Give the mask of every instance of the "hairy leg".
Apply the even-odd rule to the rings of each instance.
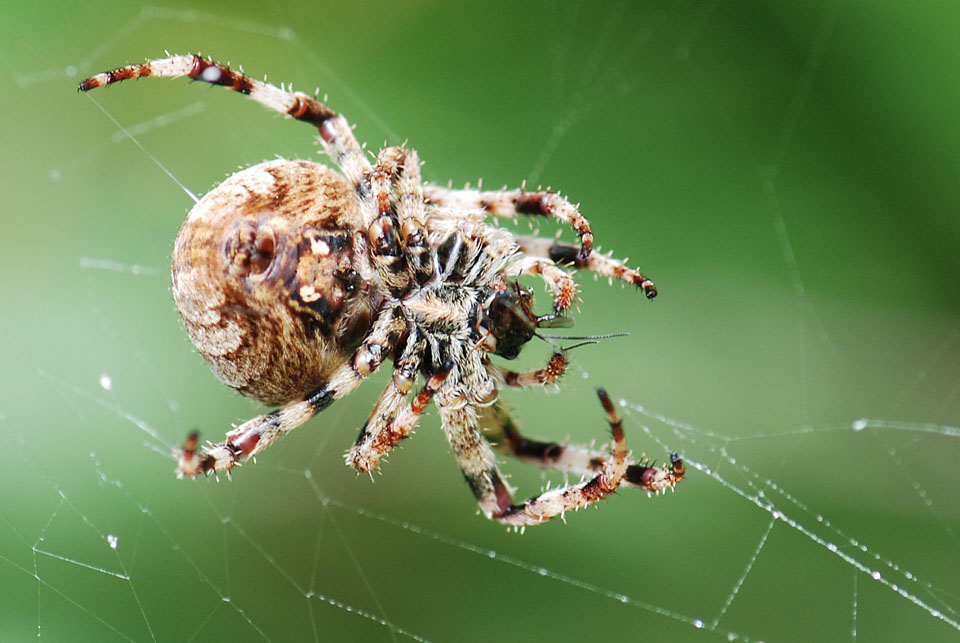
[[[283,435],[303,424],[335,401],[347,395],[367,377],[378,369],[384,359],[392,350],[405,325],[403,320],[389,312],[377,319],[367,336],[352,358],[335,370],[329,379],[298,401],[293,402],[269,413],[252,418],[227,433],[225,442],[198,449],[198,434],[195,432],[189,436],[178,458],[177,475],[182,478],[224,471],[229,472],[243,458],[254,457]]]
[[[573,205],[564,197],[549,191],[528,192],[523,189],[495,191],[484,191],[469,189],[460,190],[432,185],[425,185],[423,191],[428,203],[463,210],[480,211],[491,215],[515,217],[519,215],[548,216],[568,225],[580,235],[581,245],[578,251],[578,256],[585,260],[589,257],[593,246],[593,235],[588,221],[579,211],[577,206]]]
[[[522,253],[528,256],[546,258],[558,264],[591,271],[598,275],[621,280],[641,288],[648,299],[656,298],[657,290],[653,282],[637,271],[628,267],[621,261],[597,252],[592,253],[587,259],[580,259],[577,247],[548,238],[522,235],[516,237]]]
[[[195,80],[225,87],[246,95],[270,109],[315,126],[318,130],[321,141],[327,153],[353,184],[358,185],[370,166],[346,119],[332,110],[323,103],[308,95],[279,88],[264,81],[259,81],[209,59],[204,59],[197,55],[177,55],[162,59],[150,60],[143,64],[132,65],[98,74],[83,81],[78,87],[81,92],[129,79],[153,76],[160,77],[188,77]]]
[[[485,411],[482,421],[485,432],[498,451],[539,467],[551,468],[580,475],[596,475],[604,465],[607,454],[599,450],[577,445],[528,439],[521,434],[509,412],[501,402]],[[681,481],[684,475],[683,461],[675,453],[670,456],[671,463],[669,467],[657,467],[643,459],[638,462],[628,462],[623,483],[643,488],[650,492],[658,493],[674,486]]]

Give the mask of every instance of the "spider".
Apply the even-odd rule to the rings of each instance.
[[[570,325],[566,314],[578,291],[566,268],[587,270],[636,285],[651,299],[657,294],[654,283],[619,260],[593,252],[591,225],[567,199],[552,191],[453,189],[422,182],[417,152],[402,146],[384,148],[371,163],[345,118],[314,97],[272,86],[199,55],[170,56],[105,72],[81,82],[80,92],[140,76],[185,77],[238,91],[273,110],[318,128],[320,144],[341,173],[326,165],[300,160],[272,160],[238,171],[210,191],[193,207],[178,235],[172,257],[173,296],[187,332],[218,378],[241,394],[279,409],[249,420],[227,432],[225,441],[198,448],[198,434],[190,434],[178,456],[177,477],[227,472],[346,395],[390,358],[394,372],[345,460],[358,472],[371,473],[389,450],[412,433],[429,402],[436,404],[449,445],[484,515],[513,527],[532,525],[597,502],[625,483],[659,493],[682,479],[685,468],[676,453],[666,468],[629,460],[622,425],[605,390],[597,390],[614,438],[609,451],[523,438],[498,396],[498,387],[546,387],[557,381],[568,365],[566,350],[558,349],[544,367],[528,372],[512,372],[491,361],[492,355],[512,360],[540,328]],[[533,464],[582,474],[584,479],[517,503],[497,464],[493,448]],[[490,224],[496,216],[548,216],[577,231],[579,245],[512,233]],[[539,276],[553,293],[551,313],[534,315],[532,290],[517,283],[519,275]],[[424,382],[414,396],[409,394],[420,374]]]

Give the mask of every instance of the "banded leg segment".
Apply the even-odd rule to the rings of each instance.
[[[180,478],[231,470],[243,458],[253,457],[283,435],[303,424],[335,401],[347,395],[368,376],[375,372],[396,344],[405,327],[403,320],[389,312],[380,317],[353,357],[334,371],[330,378],[301,400],[286,405],[269,413],[252,418],[227,433],[226,441],[198,449],[198,435],[195,431],[189,436],[178,457],[177,474]]]
[[[396,399],[393,391],[394,383],[389,384],[385,396],[390,394],[390,401],[381,408],[380,403],[346,457],[347,464],[361,473],[368,473],[376,468],[380,460],[389,450],[411,434],[416,427],[422,414],[451,370],[447,368],[431,376],[417,395],[404,407],[397,412],[399,405],[392,401]],[[403,399],[402,395],[398,400],[402,403]]]
[[[365,211],[364,219],[371,221],[367,233],[371,246],[373,262],[381,281],[396,299],[410,291],[414,283],[421,286],[434,275],[435,270],[424,224],[423,200],[418,157],[414,152],[397,147],[390,147],[381,151],[376,164],[364,178],[359,194]]]
[[[595,503],[612,493],[619,487],[627,471],[627,448],[622,425],[607,394],[603,389],[598,389],[598,395],[605,410],[613,438],[611,452],[602,460],[594,477],[577,484],[549,490],[520,504],[514,504],[492,517],[502,523],[517,527],[523,527],[542,523],[557,515],[563,515],[566,511],[577,510]]]
[[[581,243],[577,256],[584,261],[590,256],[593,246],[593,235],[589,223],[579,210],[564,197],[549,191],[528,192],[523,189],[496,191],[484,191],[467,189],[459,190],[432,185],[425,185],[423,191],[428,203],[465,210],[478,210],[492,215],[515,217],[519,215],[549,216],[572,227],[579,235]]]
[[[487,368],[493,370],[502,382],[508,386],[517,388],[534,387],[545,387],[554,383],[563,375],[569,363],[563,352],[557,352],[550,359],[545,367],[526,372],[517,372],[502,368],[491,363]]]
[[[557,264],[570,265],[578,269],[586,269],[598,275],[625,281],[642,289],[647,299],[654,299],[657,295],[657,289],[652,281],[639,272],[626,266],[623,262],[595,251],[586,259],[581,259],[577,247],[548,238],[523,235],[516,236],[522,255],[547,259]]]
[[[552,517],[593,504],[614,492],[625,478],[628,468],[626,443],[621,423],[606,393],[601,388],[598,392],[614,437],[611,452],[601,458],[593,477],[580,483],[547,491],[518,504],[514,503],[511,493],[496,465],[489,444],[477,429],[477,419],[470,407],[450,408],[440,406],[445,432],[463,473],[477,499],[481,509],[488,517],[513,527],[523,527],[541,524]],[[470,427],[470,431],[454,430],[450,427]]]
[[[498,404],[487,411],[483,419],[483,425],[488,437],[498,451],[539,467],[551,468],[580,475],[596,475],[603,467],[607,454],[598,450],[582,446],[528,439],[521,434],[504,404]],[[674,453],[670,456],[671,463],[669,467],[657,467],[642,458],[639,462],[629,462],[622,484],[644,488],[649,492],[659,493],[673,487],[683,479],[685,471],[683,463],[678,454]]]
[[[85,92],[92,89],[129,79],[153,76],[174,78],[184,77],[221,86],[246,95],[270,109],[317,127],[322,144],[328,154],[354,185],[359,184],[364,173],[369,171],[370,165],[345,118],[311,96],[297,92],[286,91],[264,81],[259,81],[211,60],[202,58],[198,55],[177,55],[162,59],[155,59],[139,65],[133,65],[101,73],[84,80],[77,89]]]
[[[540,276],[552,290],[554,297],[554,312],[558,314],[566,310],[573,302],[577,293],[576,284],[572,277],[548,258],[525,256],[521,254],[514,261],[508,269],[511,273],[533,275]]]

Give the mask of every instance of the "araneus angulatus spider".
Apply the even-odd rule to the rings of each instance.
[[[423,410],[433,399],[453,453],[485,516],[519,528],[594,503],[626,483],[657,492],[673,486],[684,476],[683,463],[675,453],[665,468],[629,461],[621,423],[605,391],[597,390],[614,436],[610,453],[523,438],[497,397],[498,387],[551,386],[568,366],[564,351],[558,351],[544,368],[519,374],[492,363],[491,354],[513,359],[539,328],[561,322],[577,291],[573,279],[560,265],[587,270],[636,285],[651,299],[657,294],[652,282],[617,260],[592,252],[593,236],[588,222],[568,200],[550,191],[454,189],[422,183],[417,152],[401,147],[387,147],[372,166],[345,119],[315,98],[261,82],[198,55],[183,54],[94,75],[79,85],[82,91],[128,79],[148,76],[185,77],[237,90],[273,110],[318,127],[321,145],[343,174],[323,165],[301,160],[273,160],[237,172],[207,194],[193,207],[177,238],[172,259],[173,294],[187,332],[218,377],[241,394],[279,408],[228,431],[225,442],[197,449],[197,434],[190,435],[178,458],[178,476],[227,471],[346,395],[391,357],[395,372],[345,460],[359,472],[371,472],[385,453],[413,431]],[[591,476],[580,483],[550,490],[516,505],[499,469],[491,446],[529,462]],[[579,233],[580,247],[542,238],[515,235],[486,221],[492,216],[550,216]],[[541,316],[532,313],[532,291],[516,284],[522,274],[540,276],[553,291],[553,313]],[[426,380],[418,393],[407,399],[418,373]]]

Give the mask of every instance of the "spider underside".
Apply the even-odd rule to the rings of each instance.
[[[577,287],[566,268],[581,269],[636,285],[651,299],[657,294],[652,282],[620,261],[594,252],[590,224],[567,199],[551,191],[455,189],[422,183],[417,152],[403,147],[386,147],[371,164],[346,119],[315,98],[261,82],[201,56],[183,54],[98,74],[79,85],[82,91],[128,79],[150,76],[187,77],[238,91],[273,110],[317,127],[322,147],[339,170],[303,160],[273,160],[239,171],[204,196],[191,211],[177,238],[172,260],[173,294],[188,334],[220,379],[243,395],[280,408],[234,427],[223,442],[199,448],[197,433],[190,435],[178,456],[178,477],[227,472],[347,394],[390,358],[395,372],[345,459],[358,472],[372,472],[389,449],[411,434],[430,401],[437,407],[448,442],[483,514],[513,527],[531,526],[598,501],[626,483],[659,493],[683,478],[683,463],[675,453],[664,468],[630,460],[621,423],[606,392],[598,391],[614,439],[608,451],[523,438],[498,396],[498,388],[552,386],[568,366],[565,351],[559,349],[543,368],[518,374],[493,363],[491,354],[512,360],[540,328],[564,324]],[[516,503],[498,467],[494,449],[534,464],[583,474],[583,480]],[[549,216],[577,231],[580,245],[515,234],[491,224],[491,217]],[[521,274],[541,277],[553,294],[553,312],[539,317],[532,312],[533,294],[515,281]],[[419,375],[422,387],[409,395]]]

